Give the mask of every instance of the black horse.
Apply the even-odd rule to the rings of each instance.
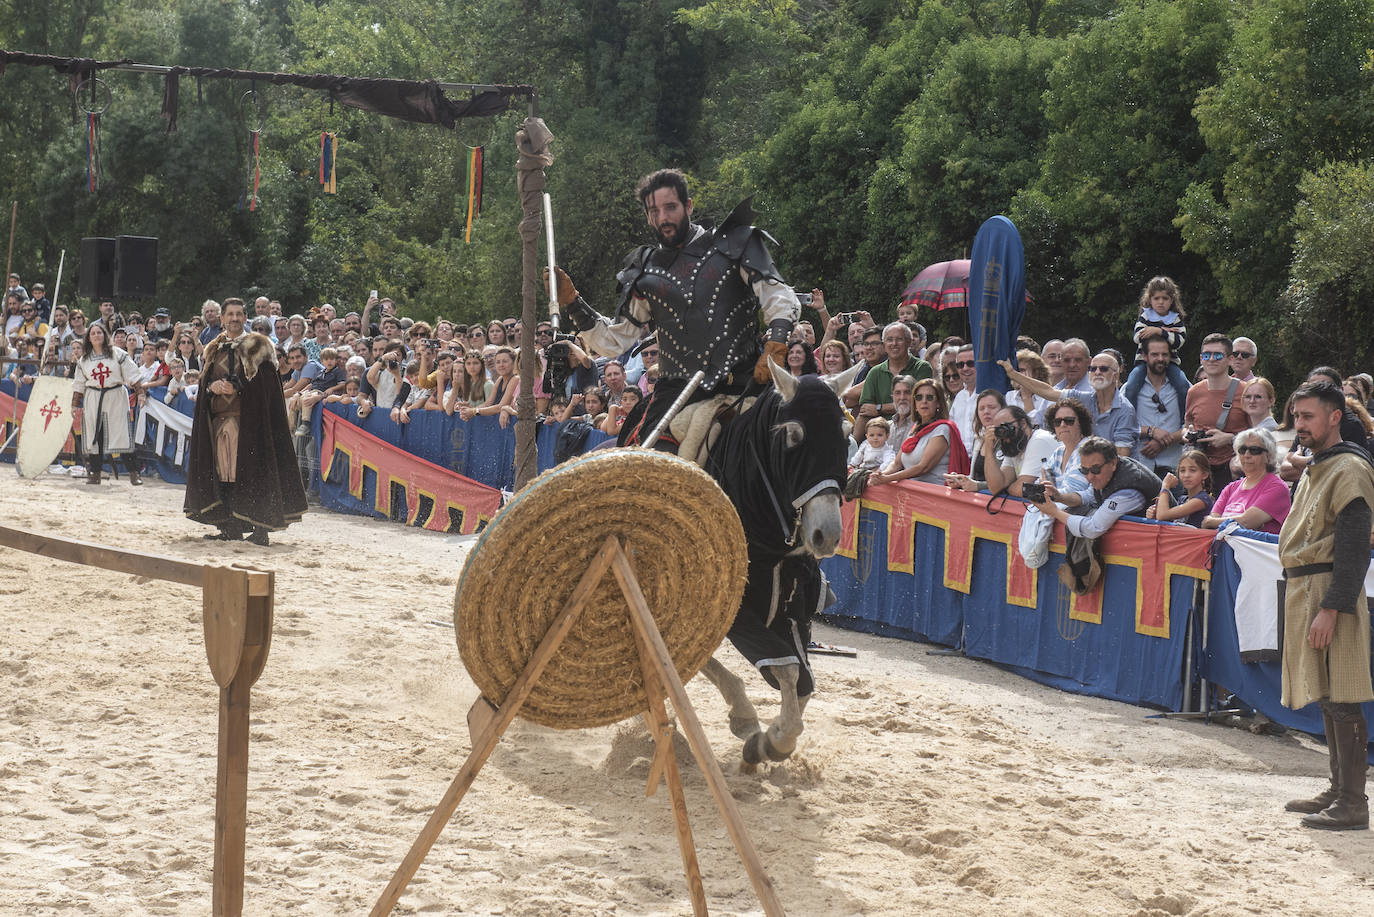
[[[774,387],[763,392],[748,409],[726,423],[705,465],[738,510],[748,544],[748,580],[737,617],[727,637],[781,695],[781,713],[765,731],[741,681],[713,657],[702,671],[722,693],[730,707],[730,730],[744,741],[745,765],[751,767],[766,759],[781,761],[792,753],[803,728],[802,713],[814,687],[807,651],[812,616],[834,600],[817,560],[833,554],[841,536],[841,492],[846,472],[847,445],[837,387],[849,384],[852,373],[827,381],[810,374],[799,379],[773,365]]]

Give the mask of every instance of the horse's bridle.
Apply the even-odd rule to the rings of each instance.
[[[797,497],[793,502],[790,523],[771,485],[767,472],[759,458],[755,444],[748,440],[749,453],[755,465],[780,525],[786,547],[790,549],[794,547],[798,538],[801,522],[801,508],[812,498],[828,491],[842,492],[839,483],[831,479],[822,480]]]

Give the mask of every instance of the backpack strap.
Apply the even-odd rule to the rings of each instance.
[[[1235,394],[1240,384],[1240,380],[1232,378],[1223,401],[1222,411],[1220,413],[1217,420],[1216,427],[1219,431],[1225,431],[1225,427],[1231,411]]]

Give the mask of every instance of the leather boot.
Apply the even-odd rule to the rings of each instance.
[[[1369,829],[1368,800],[1365,792],[1366,784],[1368,734],[1366,721],[1358,706],[1354,705],[1355,713],[1332,714],[1339,744],[1339,795],[1335,802],[1322,812],[1304,816],[1302,822],[1304,826],[1325,830],[1352,830]]]
[[[97,459],[91,459],[88,464],[88,472],[86,484],[97,485],[101,483],[102,469],[102,463]]]
[[[130,485],[135,486],[141,485],[142,482],[139,470],[139,464],[141,464],[134,456],[127,454],[123,456],[123,460],[128,476]]]
[[[1309,814],[1319,813],[1335,802],[1339,794],[1340,768],[1339,761],[1340,747],[1337,741],[1333,720],[1324,705],[1322,712],[1325,735],[1327,739],[1330,771],[1330,785],[1315,797],[1308,799],[1297,799],[1289,801],[1285,806],[1286,811]]]

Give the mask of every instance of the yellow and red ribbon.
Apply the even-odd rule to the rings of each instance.
[[[468,168],[468,190],[467,213],[465,232],[465,243],[471,243],[472,226],[475,219],[480,213],[481,208],[484,161],[484,146],[479,146],[470,149]]]

